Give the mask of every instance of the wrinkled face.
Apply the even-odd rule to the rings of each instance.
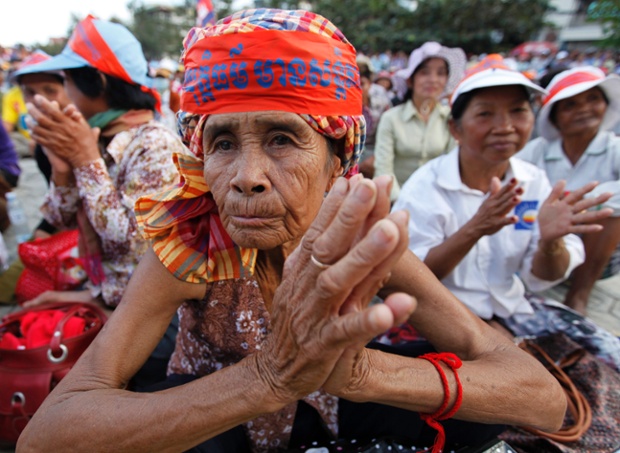
[[[607,109],[607,105],[602,91],[599,88],[595,87],[591,89],[566,99],[558,101],[554,107],[554,123],[562,136],[565,137],[584,134],[589,135],[595,135],[598,131]]]
[[[220,217],[227,232],[236,243],[243,247],[268,250],[290,242],[295,243],[302,237],[317,214],[327,191],[342,172],[339,158],[330,150],[326,139],[314,130],[298,115],[286,112],[270,111],[211,115],[205,123],[203,140],[204,152],[204,175],[219,209]]]
[[[436,99],[440,97],[444,90],[448,79],[448,69],[446,61],[440,58],[430,58],[422,63],[413,76],[413,88],[414,96],[424,99]]]
[[[57,101],[61,109],[64,109],[70,102],[63,85],[59,78],[49,74],[39,73],[33,74],[26,74],[19,77],[19,85],[24,97],[25,102],[32,103],[36,94],[44,96],[50,102]]]
[[[524,147],[530,137],[534,122],[534,116],[524,87],[513,85],[481,89],[471,100],[459,121],[452,120],[450,126],[452,134],[459,143],[461,156],[466,158],[485,162],[492,165],[503,163]]]

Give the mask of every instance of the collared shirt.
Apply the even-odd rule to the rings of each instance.
[[[76,186],[56,187],[52,182],[41,209],[47,221],[59,228],[77,228],[77,207],[81,203],[88,218],[100,241],[102,256],[102,265],[105,278],[99,290],[105,303],[113,307],[119,303],[131,275],[148,246],[138,230],[134,214],[134,204],[139,197],[162,190],[178,181],[178,174],[172,159],[172,153],[186,153],[184,146],[175,134],[156,121],[152,121],[116,134],[105,150],[103,157],[84,166],[74,169]]]
[[[615,194],[604,206],[614,208],[614,216],[620,216],[620,138],[612,132],[600,131],[590,143],[583,154],[574,165],[563,151],[561,138],[550,142],[541,137],[530,141],[516,157],[532,163],[545,171],[552,185],[562,179],[567,181],[566,190],[571,191],[579,188],[592,181],[597,181],[601,184],[595,189],[594,194],[609,190]]]
[[[531,268],[540,235],[536,218],[541,205],[550,193],[551,187],[543,171],[532,165],[513,157],[505,177],[506,181],[515,177],[523,189],[522,201],[507,215],[516,215],[520,220],[514,225],[509,225],[492,235],[483,236],[456,267],[441,282],[476,314],[487,320],[494,316],[507,317],[517,313],[533,313],[530,304],[524,296],[526,286],[530,291],[541,291],[551,287],[568,276],[584,259],[583,245],[578,237],[569,234],[563,238],[570,255],[570,262],[563,278],[556,281],[544,281],[532,274]],[[405,183],[393,210],[404,209],[410,212],[409,231],[409,247],[421,260],[425,259],[430,249],[438,246],[464,226],[475,214],[489,195],[463,185],[459,170],[458,147],[448,154],[437,158],[422,167]]]
[[[428,122],[424,122],[410,99],[404,103],[389,110],[382,115],[378,126],[375,147],[375,176],[384,175],[390,175],[395,178],[391,196],[392,201],[396,199],[401,187],[413,172],[430,160],[451,150],[457,144],[449,131],[447,123],[450,111],[447,106],[437,104],[428,118]]]

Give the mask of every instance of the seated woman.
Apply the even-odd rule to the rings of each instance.
[[[73,104],[65,108],[37,94],[28,110],[35,122],[31,127],[33,139],[44,147],[52,167],[51,185],[41,209],[46,219],[58,229],[78,228],[80,260],[88,276],[85,291],[47,291],[23,305],[30,306],[56,301],[95,302],[110,310],[117,306],[140,259],[150,246],[139,232],[133,208],[137,198],[170,187],[178,181],[178,174],[170,156],[175,153],[185,153],[186,149],[178,137],[153,117],[160,100],[155,90],[149,88],[151,81],[147,76],[147,63],[137,39],[122,25],[89,17],[78,23],[68,44],[60,55],[30,67],[30,73],[64,70],[66,91]],[[174,319],[148,362],[131,383],[139,388],[165,379],[167,363],[174,348],[178,322]]]
[[[404,98],[406,102],[391,109],[382,115],[377,127],[375,149],[374,176],[389,175],[395,178],[391,196],[392,201],[396,199],[401,187],[410,175],[429,160],[447,152],[454,147],[455,143],[448,128],[449,107],[441,104],[441,98],[450,94],[463,76],[466,60],[465,54],[461,48],[447,48],[435,42],[428,42],[411,53],[407,68],[397,71],[395,76],[407,80],[408,90]]]
[[[203,451],[276,451],[344,439],[368,440],[377,435],[398,435],[423,446],[432,443],[436,433],[421,420],[439,428],[439,416],[459,418],[446,423],[447,446],[483,441],[499,429],[491,424],[515,423],[555,430],[561,424],[566,404],[559,385],[537,362],[465,309],[407,249],[407,213],[389,213],[390,178],[366,179],[353,175],[365,141],[361,91],[353,47],[332,23],[313,12],[260,9],[239,12],[208,28],[191,30],[184,43],[185,80],[180,121],[195,157],[175,156],[184,184],[171,190],[140,199],[135,207],[144,232],[153,242],[153,249],[144,256],[113,316],[67,377],[57,386],[21,435],[16,451],[62,451],[68,448],[92,451],[185,451],[202,443]],[[126,381],[141,365],[178,309],[181,327],[169,369],[170,381],[183,384],[162,391],[138,394],[125,390]],[[443,353],[411,358],[364,347],[374,336],[409,319]],[[228,67],[218,80],[229,80],[228,86],[210,84],[212,67]],[[387,293],[383,304],[368,305],[380,287]],[[347,70],[318,73],[317,58],[328,68]],[[273,48],[277,48],[283,63],[272,67]],[[279,68],[301,69],[282,73]]]
[[[606,76],[600,69],[592,67],[580,67],[559,73],[551,81],[548,87],[549,92],[538,115],[537,124],[541,136],[527,144],[517,157],[534,164],[544,170],[551,183],[555,184],[561,179],[566,180],[566,191],[572,191],[593,180],[601,183],[597,190],[614,192],[614,196],[602,206],[614,209],[612,217],[600,221],[603,231],[581,235],[585,250],[585,260],[583,264],[575,268],[570,277],[570,286],[564,300],[565,304],[585,315],[590,294],[596,281],[603,276],[609,277],[620,271],[620,159],[620,138],[610,129],[620,118],[620,76],[614,75]]]
[[[583,197],[597,185],[591,182],[564,196],[565,182],[561,180],[552,188],[542,170],[513,156],[527,143],[534,124],[534,118],[530,102],[532,94],[544,91],[518,72],[512,71],[493,55],[489,60],[483,61],[458,86],[452,98],[451,130],[460,147],[426,164],[408,180],[394,206],[395,210],[404,209],[410,212],[409,231],[410,248],[454,294],[476,314],[487,321],[499,321],[515,335],[537,335],[558,331],[563,331],[614,367],[620,370],[620,340],[560,304],[538,303],[526,297],[526,288],[532,291],[544,290],[567,278],[571,271],[583,262],[583,246],[575,233],[599,232],[602,227],[595,223],[609,216],[611,209],[588,212],[589,208],[607,201],[610,193],[587,199]]]
[[[60,55],[30,67],[29,73],[64,70],[66,91],[73,105],[65,108],[38,95],[29,106],[29,112],[33,119],[32,136],[46,151],[52,167],[51,187],[41,208],[47,220],[59,229],[79,227],[80,233],[80,256],[89,277],[88,290],[70,293],[46,292],[25,306],[58,300],[94,301],[111,308],[118,305],[128,281],[148,245],[138,231],[133,206],[139,197],[171,186],[179,180],[170,155],[183,152],[184,146],[175,134],[153,119],[158,102],[156,92],[148,88],[151,82],[147,76],[147,63],[137,39],[122,25],[99,20],[89,16],[78,24],[67,46]],[[88,46],[96,42],[99,47],[96,52]]]

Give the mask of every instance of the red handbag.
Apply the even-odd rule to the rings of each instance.
[[[50,392],[68,372],[102,328],[107,319],[106,314],[94,304],[61,302],[42,305],[6,315],[0,325],[0,443],[14,444],[29,420]]]
[[[78,288],[86,279],[86,274],[77,255],[78,239],[78,230],[70,230],[57,233],[47,238],[21,243],[18,247],[18,254],[24,265],[24,269],[17,282],[15,292],[16,300],[20,303],[30,300],[47,290],[69,290]]]

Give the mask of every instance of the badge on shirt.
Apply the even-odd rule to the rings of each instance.
[[[515,214],[518,218],[518,222],[514,225],[516,230],[532,230],[537,217],[538,200],[532,200],[530,201],[523,201],[517,205],[514,209]]]

